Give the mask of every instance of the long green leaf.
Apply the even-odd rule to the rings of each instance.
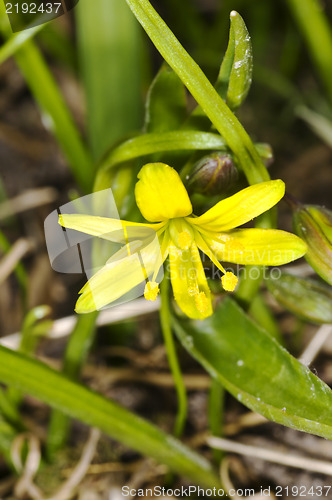
[[[73,417],[91,426],[97,427],[110,436],[130,447],[167,465],[175,472],[187,477],[196,483],[209,486],[216,486],[220,483],[212,470],[210,464],[202,457],[198,455],[173,437],[165,433],[153,425],[100,395],[72,381],[45,365],[6,348],[0,346],[0,382],[12,385]]]
[[[60,144],[69,162],[74,175],[80,186],[88,193],[91,189],[94,175],[93,166],[88,153],[82,142],[77,129],[72,119],[55,82],[40,52],[37,47],[32,41],[28,41],[16,54],[16,60],[43,113],[48,120],[50,127]]]
[[[320,0],[288,0],[289,7],[305,39],[312,59],[318,71],[320,77],[325,87],[331,103],[332,101],[332,80],[331,76],[332,60],[332,28],[328,20],[323,11]]]
[[[105,158],[100,166],[96,179],[94,191],[103,190],[109,181],[110,170],[119,164],[147,155],[163,152],[172,151],[195,150],[218,149],[226,149],[225,141],[217,134],[188,131],[176,131],[172,132],[145,134],[126,141],[114,149]]]
[[[63,373],[72,380],[78,381],[83,367],[95,337],[96,326],[96,322],[99,312],[92,313],[78,316],[77,322],[70,336],[66,349],[63,362]],[[58,450],[62,449],[66,444],[70,430],[70,418],[60,411],[53,410],[50,418],[46,446],[47,456],[52,459]]]
[[[135,131],[141,126],[142,118],[141,88],[142,56],[141,32],[128,7],[124,1],[114,0],[80,0],[75,12],[77,21],[79,54],[87,103],[87,126],[92,153],[95,159],[99,159],[114,142],[130,132]]]
[[[16,51],[24,45],[26,41],[34,37],[45,25],[40,25],[35,27],[34,27],[22,32],[13,35],[1,46],[0,51],[0,64],[1,64],[10,57],[15,54]]]
[[[294,358],[270,336],[253,322],[232,299],[227,298],[212,316],[202,321],[195,321],[185,324],[175,321],[175,330],[181,342],[191,355],[199,361],[212,376],[220,381],[240,402],[269,419],[292,428],[332,439],[332,392],[328,386]]]
[[[42,112],[49,127],[53,132],[69,162],[71,168],[76,179],[82,188],[86,191],[90,191],[92,186],[94,175],[92,162],[87,151],[84,146],[82,140],[56,83],[41,53],[33,40],[27,39],[20,49],[15,52],[15,59]],[[4,4],[0,1],[1,30],[7,38],[11,38],[11,31],[8,24],[7,16],[4,11]]]
[[[103,161],[100,170],[105,169],[109,169],[120,163],[147,155],[155,153],[171,151],[192,150],[226,149],[226,143],[219,135],[210,133],[187,131],[175,131],[171,132],[145,134],[126,141],[112,151]]]

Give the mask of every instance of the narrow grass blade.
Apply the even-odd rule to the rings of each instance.
[[[139,27],[133,18],[127,5],[121,0],[81,0],[75,9],[77,24],[79,53],[87,104],[87,128],[92,152],[94,159],[99,159],[112,144],[124,135],[136,130],[141,126],[142,120],[141,86],[142,58],[141,35]]]
[[[94,175],[92,162],[88,152],[84,146],[77,128],[72,118],[55,81],[41,53],[33,40],[27,39],[20,49],[15,52],[15,59],[40,108],[46,122],[58,141],[69,163],[69,165],[79,185],[86,191],[91,191]],[[7,21],[6,24],[6,15],[4,11],[4,4],[0,2],[1,31],[8,40],[11,36],[11,31]]]
[[[30,29],[16,34],[12,36],[1,46],[0,51],[0,64],[1,64],[10,57],[14,55],[18,49],[19,49],[25,44],[27,40],[32,39],[37,33],[41,31],[44,25],[40,25]]]
[[[80,385],[69,380],[63,375],[37,361],[29,358],[0,346],[0,381],[15,386],[24,392],[30,394],[46,403],[87,424],[98,428],[113,438],[132,448],[165,464],[176,473],[185,476],[195,483],[212,487],[219,485],[219,480],[212,470],[211,465],[201,456],[191,450],[173,437],[165,433],[153,425],[100,395]]]
[[[323,10],[319,0],[288,0],[288,4],[297,24],[305,39],[312,59],[318,71],[321,80],[325,87],[331,103],[332,101],[332,80],[331,76],[332,60],[332,28]]]

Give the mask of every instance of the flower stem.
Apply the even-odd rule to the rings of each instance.
[[[182,435],[187,417],[187,395],[177,355],[173,336],[171,328],[171,316],[169,298],[170,281],[168,272],[166,270],[164,278],[161,284],[161,303],[160,316],[161,326],[165,344],[169,365],[175,384],[178,400],[178,408],[175,425],[174,426],[174,434],[178,437]]]

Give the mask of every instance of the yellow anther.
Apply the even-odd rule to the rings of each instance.
[[[150,301],[154,301],[156,300],[159,293],[159,287],[158,283],[148,281],[145,286],[144,295],[145,299]]]
[[[205,293],[204,292],[200,292],[195,295],[195,303],[197,310],[201,313],[205,313],[208,308],[208,301]]]
[[[222,276],[221,281],[222,285],[224,289],[225,290],[230,292],[234,291],[238,282],[238,278],[231,272],[228,271]]]
[[[179,233],[178,240],[178,245],[182,250],[186,250],[187,249],[191,246],[192,240],[192,238],[188,231],[183,231]]]

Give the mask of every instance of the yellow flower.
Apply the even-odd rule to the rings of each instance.
[[[162,263],[168,256],[170,265],[170,275],[175,299],[183,312],[191,318],[202,319],[212,314],[211,295],[200,256],[199,250],[208,256],[222,274],[222,285],[226,291],[233,291],[237,284],[237,277],[231,272],[226,272],[219,261],[248,265],[282,265],[303,256],[306,250],[306,244],[295,235],[279,230],[250,228],[246,229],[234,229],[273,207],[284,196],[284,183],[280,180],[265,182],[251,186],[219,202],[198,218],[192,212],[192,205],[187,192],[177,172],[169,166],[161,163],[152,163],[144,166],[139,173],[135,191],[136,203],[144,218],[149,222],[144,224],[86,215],[61,215],[59,221],[62,226],[107,239],[112,239],[112,232],[120,230],[125,231],[133,227],[155,229],[160,245]],[[142,281],[142,273],[136,272],[139,263],[126,244],[115,259],[111,260],[85,284],[76,305],[76,312],[86,313],[107,305],[119,298],[136,286]],[[144,293],[146,300],[155,300],[160,290],[156,281],[156,263],[153,256],[154,247],[150,240],[140,251],[144,254],[140,262],[144,262],[144,275],[146,283]]]

